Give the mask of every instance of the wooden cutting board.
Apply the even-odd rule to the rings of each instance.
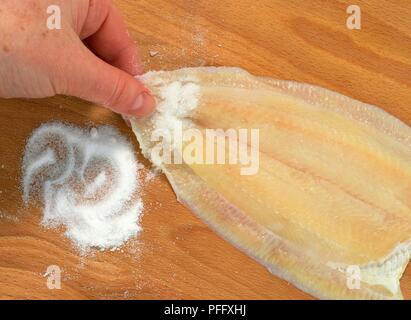
[[[308,299],[312,297],[272,275],[264,268],[220,238],[190,212],[177,202],[169,185],[163,176],[154,177],[143,189],[145,209],[142,221],[143,232],[118,252],[96,252],[82,258],[63,235],[63,230],[48,230],[39,226],[40,209],[23,209],[19,187],[21,158],[25,140],[34,128],[47,121],[60,120],[81,125],[112,124],[132,140],[137,151],[138,146],[130,130],[125,126],[120,117],[98,106],[74,98],[57,97],[43,100],[0,100],[0,298],[121,298],[144,299],[159,298],[292,299]],[[407,0],[390,1],[386,0],[355,1],[362,11],[362,30],[351,30],[346,27],[346,8],[352,1],[285,0],[117,0],[117,4],[123,13],[132,34],[140,48],[147,70],[172,69],[189,66],[221,65],[240,66],[255,74],[312,83],[334,90],[359,100],[379,106],[411,125],[411,2]],[[58,265],[62,271],[61,289],[48,290],[44,273],[49,265]],[[411,299],[411,270],[407,270],[402,280],[402,287],[406,297]],[[148,173],[149,164],[139,154],[139,158],[145,165]]]

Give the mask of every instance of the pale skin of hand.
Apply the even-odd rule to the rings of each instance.
[[[0,98],[40,98],[63,94],[79,97],[101,105],[125,116],[145,116],[153,110],[155,102],[148,89],[133,77],[142,73],[143,69],[138,51],[127,30],[119,11],[110,0],[0,0]],[[51,5],[58,5],[61,9],[61,29],[49,29],[47,25],[47,8]]]

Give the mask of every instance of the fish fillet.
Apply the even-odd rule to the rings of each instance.
[[[141,79],[151,89],[157,100],[157,111],[149,117],[132,120],[132,126],[145,156],[164,172],[171,184],[179,201],[187,206],[224,238],[260,262],[273,273],[316,297],[328,299],[401,299],[400,279],[409,260],[411,247],[411,128],[382,110],[328,90],[307,84],[256,77],[241,69],[204,67],[146,73]],[[223,135],[224,159],[206,162],[208,146],[217,140],[206,135],[210,128]],[[244,174],[246,161],[234,161],[240,150],[258,154],[258,171]],[[187,141],[175,134],[181,127],[183,132],[194,129],[203,135],[203,140],[197,140],[196,146],[202,146],[205,152],[189,159],[196,151],[191,140]],[[239,140],[240,134],[226,134],[230,130],[235,133],[246,129],[248,139]],[[251,130],[258,132],[258,145],[252,145]],[[171,159],[163,156],[174,150]]]

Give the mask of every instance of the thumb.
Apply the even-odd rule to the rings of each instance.
[[[74,66],[70,67],[66,80],[67,84],[64,94],[75,96],[101,105],[121,114],[131,116],[143,116],[147,115],[153,111],[155,105],[155,101],[150,92],[141,82],[129,74],[108,64],[91,53],[87,51],[85,59],[75,59]]]

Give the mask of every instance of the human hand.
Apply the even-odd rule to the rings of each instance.
[[[142,116],[152,112],[155,103],[147,88],[132,76],[143,73],[142,64],[137,50],[118,11],[110,0],[0,0],[0,98],[39,98],[62,94],[76,96],[100,104],[116,112],[129,116]],[[61,29],[49,29],[47,25],[48,14],[46,9],[51,5],[57,5],[61,10]]]

